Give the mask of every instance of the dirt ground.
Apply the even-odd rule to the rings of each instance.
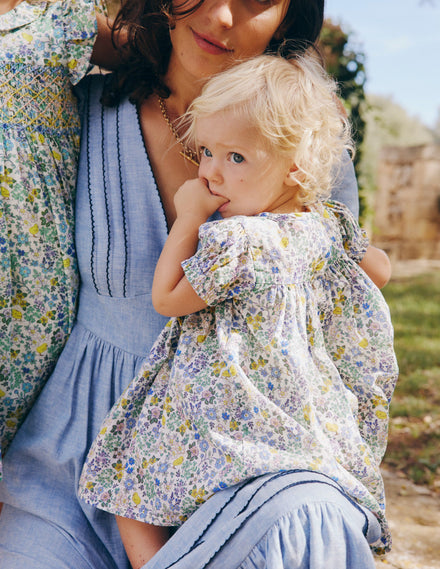
[[[393,541],[392,551],[376,563],[377,569],[440,569],[440,494],[433,493],[423,486],[416,486],[401,474],[386,469],[382,469],[385,484],[387,503],[386,510],[391,529]]]

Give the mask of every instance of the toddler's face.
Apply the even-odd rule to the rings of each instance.
[[[197,139],[201,155],[199,177],[206,179],[210,192],[230,200],[219,208],[222,217],[230,217],[236,215],[256,215],[263,212],[293,211],[289,205],[295,193],[290,182],[291,159],[277,155],[269,150],[255,128],[246,119],[238,117],[230,111],[212,114],[211,116],[197,119],[196,129]]]

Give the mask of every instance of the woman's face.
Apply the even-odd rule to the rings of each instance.
[[[205,0],[195,12],[183,18],[177,19],[174,29],[169,32],[173,48],[170,61],[170,69],[180,69],[197,79],[204,79],[229,67],[239,60],[262,54],[282,22],[287,11],[290,0]]]

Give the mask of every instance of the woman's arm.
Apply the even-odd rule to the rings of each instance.
[[[122,45],[125,41],[125,32],[119,31],[115,36],[116,45],[113,44],[112,33],[113,21],[103,14],[99,12],[96,13],[98,31],[92,53],[91,60],[93,64],[109,70],[115,69],[118,65],[119,61],[119,56],[118,47]]]
[[[331,193],[331,199],[342,203],[348,207],[348,208],[357,220],[359,216],[359,198],[358,187],[353,163],[347,151],[344,150],[340,172],[338,174],[336,182]]]
[[[201,179],[196,179],[185,182],[175,195],[174,201],[177,215],[156,266],[152,290],[152,299],[155,310],[165,316],[183,316],[205,308],[206,304],[196,293],[185,276],[181,263],[195,254],[198,244],[198,231],[200,226],[224,203],[225,199],[211,194],[205,182]]]
[[[390,280],[392,271],[390,259],[386,253],[382,250],[370,245],[367,249],[366,253],[359,265],[367,274],[376,285],[379,288],[383,288]]]

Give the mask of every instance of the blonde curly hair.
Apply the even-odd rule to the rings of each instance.
[[[298,197],[303,205],[310,205],[328,197],[341,165],[344,149],[354,153],[350,126],[337,95],[337,85],[325,71],[314,53],[306,53],[287,60],[274,55],[263,55],[244,61],[213,77],[205,85],[200,95],[193,101],[183,119],[186,129],[185,142],[197,147],[197,120],[218,112],[228,111],[246,119],[257,128],[269,150],[274,152],[275,160],[278,153],[291,157],[297,168],[295,175],[298,186]]]

